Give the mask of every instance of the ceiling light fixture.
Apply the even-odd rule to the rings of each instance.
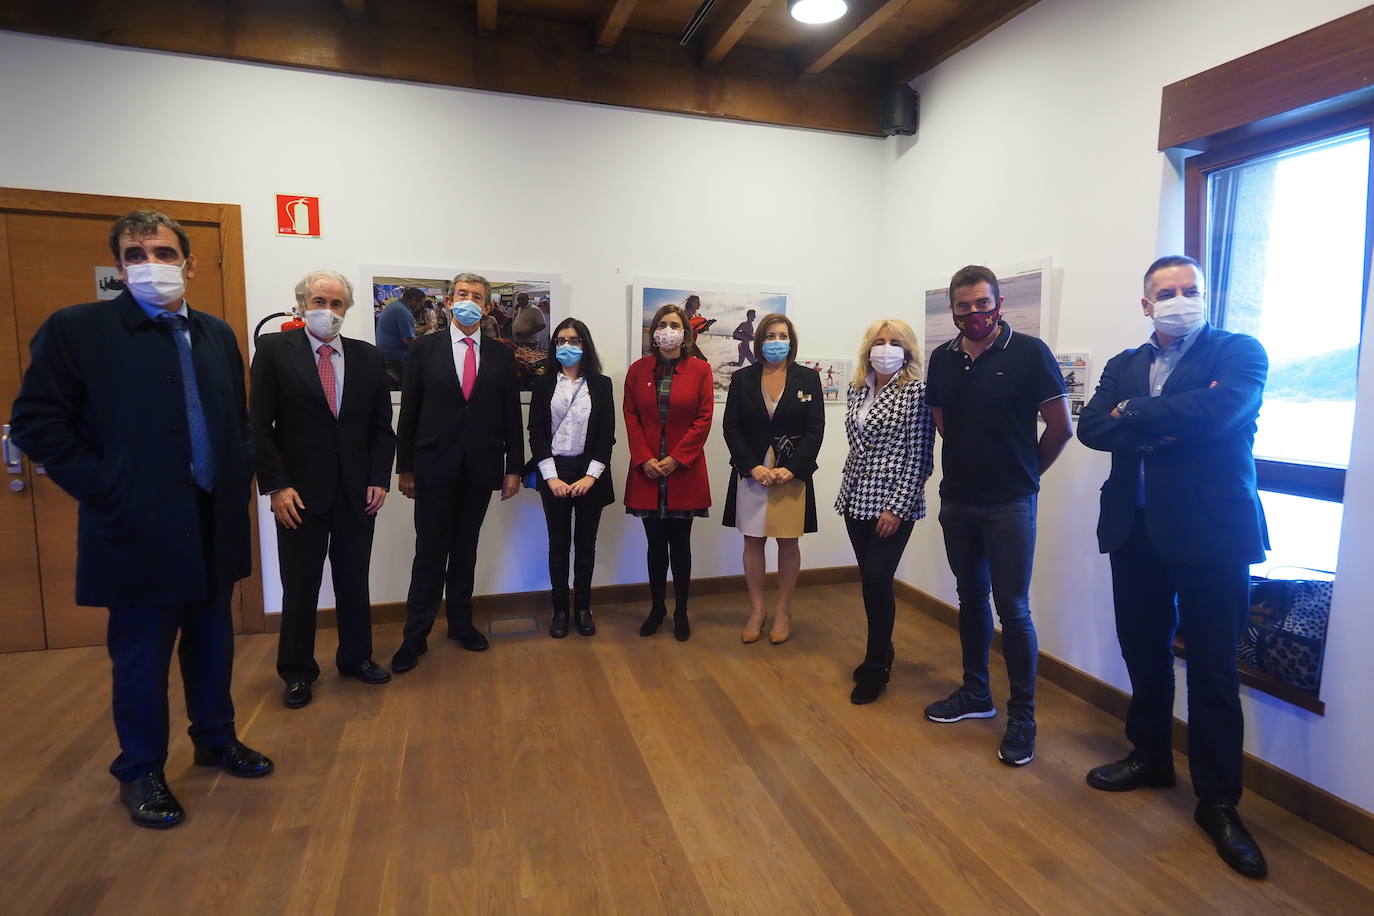
[[[848,10],[847,0],[788,0],[789,12],[792,18],[800,22],[808,24],[822,24],[832,22],[844,16]]]

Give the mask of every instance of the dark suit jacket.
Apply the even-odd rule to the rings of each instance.
[[[249,505],[252,468],[241,356],[232,329],[219,318],[188,310],[199,397],[211,436],[217,471],[212,495],[214,561],[206,569],[195,486],[191,478],[191,450],[178,349],[170,330],[152,321],[127,291],[115,300],[71,306],[53,313],[38,330],[31,345],[31,362],[13,409],[12,438],[61,487],[79,501],[76,602],[92,606],[141,604],[158,605],[206,600],[210,589],[225,589],[251,572]]]
[[[754,364],[738,370],[731,378],[722,424],[725,441],[730,453],[732,473],[728,485],[723,525],[735,525],[735,503],[738,478],[750,476],[753,468],[763,463],[769,448],[783,436],[790,442],[791,454],[779,455],[776,466],[786,468],[798,479],[806,482],[805,531],[817,531],[817,515],[811,478],[817,467],[817,460],[824,432],[824,398],[819,374],[815,370],[794,364],[788,366],[784,390],[770,420],[761,388],[762,365]]]
[[[368,486],[389,488],[395,448],[390,394],[383,356],[371,343],[340,337],[333,344],[341,347],[344,363],[343,390],[337,419],[330,410],[320,380],[314,352],[304,328],[285,332],[264,334],[259,338],[251,369],[252,386],[250,408],[259,489],[265,494],[287,487],[294,487],[309,514],[328,513],[338,493],[362,516]]]
[[[573,459],[557,456],[559,462],[569,462],[583,475],[591,459],[603,462],[605,469],[587,495],[603,506],[615,501],[610,468],[615,429],[614,401],[611,381],[605,374],[587,378],[585,390],[579,397],[590,397],[591,408],[584,451],[580,457]],[[535,464],[552,456],[552,436],[551,401],[558,377],[555,373],[535,378],[532,391],[528,427],[531,458],[527,469],[537,471]],[[570,484],[578,478],[564,479]]]
[[[503,475],[523,473],[524,451],[518,384],[513,353],[503,344],[482,336],[479,369],[470,401],[464,399],[455,366],[450,331],[444,330],[416,340],[407,363],[397,427],[397,473],[414,472],[417,487],[459,485],[495,490],[501,487]]]
[[[1159,397],[1149,398],[1150,344],[1114,356],[1105,367],[1095,393],[1080,415],[1078,434],[1085,446],[1112,453],[1111,474],[1102,488],[1098,535],[1100,551],[1107,553],[1124,546],[1134,525],[1140,469],[1143,460],[1145,526],[1153,547],[1164,559],[1187,564],[1250,563],[1261,561],[1268,543],[1263,511],[1257,495],[1253,443],[1268,365],[1264,348],[1252,337],[1205,327],[1174,369]],[[1109,416],[1115,405],[1131,398],[1126,414],[1120,419]]]

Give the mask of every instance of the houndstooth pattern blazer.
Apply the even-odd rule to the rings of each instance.
[[[933,468],[934,423],[925,399],[925,385],[922,380],[899,385],[890,384],[878,393],[861,430],[855,422],[868,391],[867,386],[848,389],[845,425],[849,446],[835,507],[839,514],[858,519],[876,519],[887,509],[903,520],[918,520],[926,515],[924,488]]]

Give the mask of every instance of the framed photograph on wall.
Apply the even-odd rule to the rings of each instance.
[[[509,348],[515,357],[524,402],[535,378],[543,372],[543,362],[548,355],[551,330],[568,313],[560,275],[533,271],[484,270],[479,268],[429,268],[386,265],[362,265],[363,289],[372,289],[374,339],[386,360],[392,389],[399,391],[407,347],[402,337],[413,325],[415,338],[447,330],[449,320],[443,302],[457,273],[470,271],[486,278],[491,285],[491,310],[482,323],[482,333]]]
[[[846,389],[851,383],[855,369],[855,360],[852,356],[844,358],[798,359],[796,364],[816,370],[820,377],[825,404],[837,403],[846,404]]]
[[[713,369],[715,401],[724,402],[733,372],[754,362],[753,337],[758,322],[771,313],[786,314],[791,288],[757,285],[650,279],[642,278],[633,281],[629,326],[629,359],[630,363],[652,352],[650,323],[658,308],[670,303],[682,306],[695,333],[697,348]]]

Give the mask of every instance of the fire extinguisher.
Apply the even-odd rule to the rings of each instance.
[[[266,316],[256,325],[253,336],[255,345],[264,325],[275,318],[282,317],[288,318],[281,325],[279,330],[283,332],[305,327],[305,322],[295,311],[290,312],[275,312]]]

